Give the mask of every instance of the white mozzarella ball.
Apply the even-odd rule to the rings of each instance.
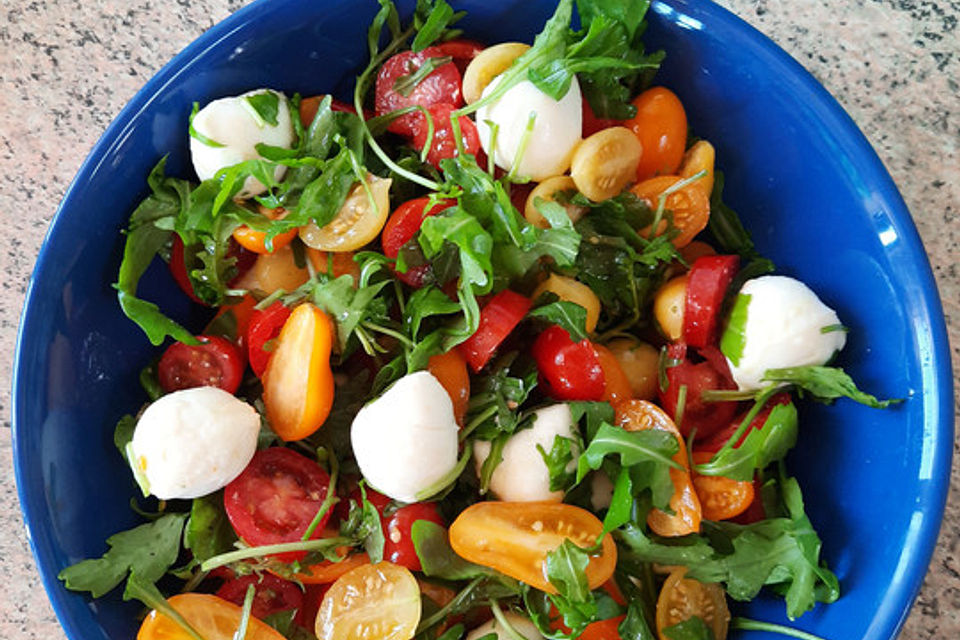
[[[737,297],[730,320],[721,341],[721,348],[728,361],[734,379],[741,390],[755,390],[770,384],[761,380],[768,369],[826,364],[844,345],[846,338],[844,330],[835,330],[840,324],[837,313],[827,306],[802,282],[786,276],[763,276],[746,282]]]
[[[614,489],[614,485],[604,471],[596,471],[591,474],[591,505],[595,511],[599,511],[609,508],[612,500]]]
[[[528,618],[512,612],[505,612],[504,617],[512,628],[528,640],[543,640],[543,637],[535,625]],[[494,618],[470,631],[466,636],[466,640],[476,640],[488,634],[495,633],[498,640],[513,640],[513,636]]]
[[[190,149],[194,168],[201,181],[212,178],[221,169],[249,160],[261,158],[256,149],[257,144],[288,148],[292,147],[295,134],[285,94],[267,89],[261,89],[238,96],[223,98],[210,102],[197,113],[192,122],[195,131],[221,146],[215,146],[190,136]],[[275,126],[263,120],[247,99],[266,92],[274,94],[279,99]],[[252,177],[247,179],[238,195],[242,197],[250,197],[264,192],[266,188],[261,182]],[[283,178],[286,168],[278,165],[273,175],[278,181]]]
[[[497,100],[477,110],[476,120],[482,147],[487,154],[493,156],[497,165],[508,171],[512,170],[523,141],[531,112],[536,114],[534,125],[520,156],[520,163],[514,174],[538,181],[565,173],[569,167],[573,151],[581,140],[582,126],[581,92],[575,76],[566,94],[558,101],[539,90],[532,82],[525,80],[512,87]],[[500,82],[496,77],[483,92],[483,96],[489,95]],[[496,135],[494,139],[489,121],[496,125]]]
[[[419,494],[433,485],[456,467],[458,450],[458,429],[449,395],[436,378],[427,371],[420,371],[401,378],[379,398],[362,408],[354,418],[351,428],[351,441],[354,455],[364,477],[378,491],[396,500],[409,503],[417,501]]]
[[[550,452],[558,435],[576,442],[575,427],[567,404],[555,404],[536,411],[532,426],[516,433],[507,440],[502,452],[502,460],[495,469],[490,479],[490,489],[500,500],[520,502],[547,501],[559,502],[563,500],[564,491],[551,491],[549,487],[549,471],[537,446],[542,447],[545,452]],[[486,441],[475,441],[474,455],[478,473],[490,453],[491,443]],[[573,471],[579,448],[574,447],[574,456],[567,469]]]
[[[148,406],[137,423],[129,451],[130,461],[138,475],[146,480],[145,489],[160,499],[188,499],[207,495],[224,487],[241,473],[255,453],[261,422],[259,414],[253,407],[227,392],[215,387],[200,387],[169,393]]]

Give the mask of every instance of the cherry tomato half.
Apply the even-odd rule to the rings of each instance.
[[[582,104],[582,136],[586,138],[599,131],[610,127],[624,125],[623,121],[613,119],[597,117],[594,112],[587,99],[583,97]]]
[[[726,426],[703,439],[697,439],[696,446],[697,450],[715,453],[719,451],[723,446],[735,433],[746,416],[746,411],[731,420]],[[740,446],[749,433],[753,430],[762,428],[776,404],[787,404],[792,401],[790,395],[784,392],[774,395],[767,404],[754,418],[737,443],[733,445],[735,449]]]
[[[679,360],[679,364],[666,367],[666,376],[668,384],[666,390],[657,389],[660,403],[671,417],[676,419],[682,387],[686,389],[682,415],[678,427],[685,438],[696,427],[698,438],[708,438],[732,419],[738,408],[737,402],[705,402],[700,395],[706,390],[731,390],[737,388],[735,383],[726,375],[717,369],[711,361],[707,360],[695,364],[688,358],[686,346],[682,343],[673,343],[668,349],[668,358]]]
[[[460,72],[452,62],[439,66],[413,88],[408,95],[403,95],[393,87],[399,78],[417,72],[429,58],[445,57],[444,53],[436,47],[428,47],[420,52],[406,51],[393,56],[386,61],[381,68],[375,84],[375,105],[376,115],[380,116],[399,109],[415,105],[428,107],[441,103],[448,103],[457,107],[462,104]],[[418,117],[416,113],[408,113],[392,121],[388,128],[392,132],[408,136],[415,135]]]
[[[242,618],[242,608],[211,594],[191,593],[177,594],[168,599],[167,603],[207,640],[233,640]],[[145,618],[138,632],[137,640],[194,640],[180,624],[153,609]],[[251,617],[248,622],[247,632],[245,640],[285,640],[283,635],[255,617]]]
[[[193,251],[188,251],[179,235],[174,232],[172,239],[170,261],[168,265],[172,276],[180,289],[194,301],[199,304],[205,304],[195,293],[192,282],[189,277],[188,271],[199,266],[199,261]],[[236,273],[227,284],[233,286],[252,268],[257,258],[257,254],[247,250],[238,244],[231,238],[229,242],[227,256],[235,259],[234,267]]]
[[[500,345],[527,314],[533,301],[506,288],[492,297],[481,309],[477,331],[457,347],[475,373],[480,371],[492,357]]]
[[[233,231],[232,238],[243,248],[256,254],[265,254],[270,253],[290,244],[299,232],[296,228],[276,235],[272,240],[269,250],[266,243],[267,233],[242,225]],[[283,209],[269,209],[261,206],[260,213],[272,220],[284,218],[287,212]]]
[[[391,214],[384,227],[381,236],[381,242],[384,254],[389,258],[396,259],[404,245],[414,239],[419,231],[425,218],[439,213],[454,205],[456,201],[447,199],[439,201],[433,206],[428,208],[430,200],[428,197],[421,197],[403,203]],[[418,288],[424,285],[428,278],[431,271],[429,263],[423,265],[409,266],[405,272],[395,272],[400,280],[413,287]]]
[[[419,520],[426,520],[444,526],[445,524],[434,501],[425,503],[414,503],[401,507],[388,516],[383,518],[382,523],[385,540],[384,553],[384,559],[413,571],[422,571],[421,563],[412,541],[411,530],[413,523]]]
[[[459,152],[453,128],[451,115],[456,107],[447,103],[440,103],[427,108],[433,124],[433,135],[431,141],[431,145],[426,157],[427,162],[439,170],[441,160],[457,157]],[[466,154],[476,155],[480,147],[479,133],[472,119],[462,115],[458,120],[461,136],[461,143]],[[413,145],[417,149],[422,151],[427,143],[429,128],[428,124],[422,113],[416,113],[419,117],[415,126]]]
[[[382,562],[375,565],[363,565],[347,573],[337,580],[324,595],[316,620],[315,633],[318,640],[368,640],[373,637],[382,640],[407,640],[413,636],[421,616],[420,590],[416,580],[409,570],[388,562]]]
[[[246,343],[249,364],[252,370],[258,377],[262,377],[266,369],[273,350],[271,345],[268,351],[264,348],[270,342],[276,340],[283,326],[291,314],[291,309],[278,300],[265,309],[259,310],[254,310],[247,328]]]
[[[680,568],[670,573],[663,586],[657,600],[656,611],[656,624],[659,637],[664,639],[663,629],[697,616],[713,631],[712,636],[717,640],[726,640],[730,615],[727,605],[723,588],[718,583],[704,583],[685,577],[686,568]]]
[[[694,347],[705,347],[715,342],[722,302],[739,266],[739,257],[735,255],[709,255],[697,258],[692,264],[687,280],[683,327],[683,336],[686,343]]]
[[[578,640],[620,640],[619,630],[619,626],[625,618],[625,614],[624,615],[606,619],[591,623],[587,625],[578,637]]]
[[[602,523],[589,511],[569,504],[538,502],[488,502],[474,503],[460,514],[449,529],[450,543],[454,551],[463,558],[498,571],[548,593],[557,593],[556,588],[546,579],[543,568],[547,554],[561,545],[567,539],[584,548],[593,546],[603,529]],[[590,589],[598,588],[612,576],[616,564],[617,550],[611,536],[607,534],[603,537],[600,553],[591,556],[585,572]]]
[[[249,586],[254,585],[255,593],[251,612],[253,616],[261,619],[278,612],[300,609],[303,603],[303,593],[297,585],[289,581],[268,573],[258,575],[254,574],[236,577],[225,582],[216,592],[216,596],[242,607]]]
[[[327,494],[330,478],[319,464],[289,449],[281,447],[272,447],[257,452],[243,472],[225,487],[224,505],[229,520],[238,536],[251,546],[256,546],[299,541],[316,515]],[[291,561],[302,558],[306,551],[278,555],[278,560]],[[329,511],[315,529],[312,538],[322,538],[324,524],[329,518]]]
[[[450,396],[453,404],[454,415],[457,422],[461,427],[468,408],[470,395],[470,381],[465,359],[459,351],[455,349],[445,353],[432,356],[428,362],[428,370],[440,383]]]
[[[665,199],[665,210],[671,213],[674,227],[680,232],[670,241],[678,248],[683,248],[708,225],[710,210],[709,196],[694,182],[667,195]],[[658,209],[660,196],[671,187],[682,180],[679,176],[665,175],[645,180],[633,186],[630,191],[644,202],[653,210]],[[657,231],[659,233],[666,229],[666,221],[663,221]],[[646,229],[641,233],[647,233]]]
[[[441,55],[452,57],[455,64],[462,75],[472,59],[476,57],[486,46],[473,40],[461,39],[456,39],[434,45]]]
[[[593,344],[587,339],[574,343],[565,329],[555,325],[542,332],[535,341],[532,348],[532,354],[536,362],[545,393],[552,398],[559,400],[575,400],[598,401],[602,399],[606,388],[603,367]]]
[[[683,158],[687,136],[687,121],[685,111],[678,97],[671,90],[661,87],[653,87],[640,94],[633,102],[638,113],[625,124],[638,136],[643,148],[642,157],[637,169],[637,180],[641,181],[657,175],[673,174],[677,171]]]
[[[721,476],[713,476],[699,475],[692,469],[692,477],[695,489],[702,507],[702,514],[705,519],[715,521],[731,519],[745,512],[754,500],[754,488],[753,481],[739,481]],[[710,460],[713,454],[706,451],[693,451],[692,456],[693,464],[704,464]]]
[[[680,448],[673,458],[683,469],[670,468],[669,472],[674,488],[674,493],[669,502],[672,514],[655,508],[648,514],[647,523],[654,532],[662,536],[681,536],[699,531],[702,517],[702,509],[691,479],[685,443],[676,426],[670,418],[661,408],[650,402],[641,400],[632,400],[619,404],[616,408],[616,423],[628,431],[639,431],[654,429],[668,431],[676,436]]]
[[[240,351],[233,343],[222,337],[201,335],[196,337],[202,344],[188,345],[177,342],[168,347],[158,363],[158,379],[161,386],[167,392],[212,385],[233,394],[239,387],[244,369],[243,358]]]

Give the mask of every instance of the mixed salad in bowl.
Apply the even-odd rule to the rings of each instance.
[[[120,418],[114,440],[146,498],[141,526],[110,536],[106,553],[62,570],[65,586],[98,597],[119,587],[148,606],[138,638],[496,639],[725,638],[730,627],[812,637],[786,627],[729,615],[728,600],[750,601],[764,588],[783,596],[790,619],[840,596],[839,582],[820,557],[820,539],[806,516],[800,488],[783,461],[798,438],[796,396],[828,402],[843,397],[881,409],[889,404],[861,391],[832,361],[847,339],[840,317],[801,281],[774,272],[723,198],[712,144],[689,131],[681,100],[654,80],[664,55],[643,49],[645,2],[578,1],[579,26],[573,22],[573,1],[562,0],[533,43],[478,44],[456,30],[459,14],[443,0],[420,0],[408,26],[389,0],[383,0],[369,32],[370,62],[357,78],[352,103],[261,88],[194,107],[185,126],[197,180],[166,175],[162,158],[148,177],[151,193],[131,215],[116,287],[121,308],[155,345],[173,340],[140,374],[148,401],[139,414]],[[165,260],[181,289],[215,316],[197,336],[137,295],[139,280],[156,258]]]

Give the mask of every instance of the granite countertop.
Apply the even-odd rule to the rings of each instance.
[[[88,151],[123,105],[166,61],[213,24],[247,3],[243,0],[180,0],[173,2],[102,0],[6,0],[0,10],[0,206],[6,247],[0,254],[0,292],[0,414],[9,429],[9,379],[17,324],[25,288],[44,233],[65,190]],[[951,337],[954,369],[960,372],[960,86],[960,4],[955,0],[806,0],[800,3],[765,0],[720,0],[726,6],[773,39],[810,70],[843,105],[866,134],[898,184],[923,238],[939,285]],[[0,638],[57,640],[64,637],[43,591],[27,545],[13,479],[10,437],[0,434],[0,618]],[[927,578],[901,637],[915,639],[960,637],[960,494],[954,490]],[[960,464],[954,464],[953,480],[960,480]]]

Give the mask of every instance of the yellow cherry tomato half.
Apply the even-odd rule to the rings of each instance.
[[[309,279],[308,269],[297,266],[294,252],[290,246],[284,246],[272,252],[258,255],[251,269],[244,274],[236,284],[236,288],[259,292],[265,296],[278,290],[293,291]]]
[[[709,197],[712,192],[714,181],[715,149],[707,140],[700,140],[690,147],[684,154],[678,173],[683,178],[689,178],[704,170],[705,176],[691,184],[699,188]]]
[[[334,334],[333,324],[325,313],[311,303],[304,303],[295,308],[283,326],[263,377],[263,399],[269,425],[285,441],[299,440],[308,436],[318,429],[326,419],[331,409],[334,392],[334,382],[329,362]]]
[[[421,616],[420,588],[412,573],[406,568],[387,562],[382,562],[375,565],[369,564],[363,565],[344,574],[333,584],[323,597],[316,620],[315,631],[318,640],[407,640],[413,637]]]
[[[300,229],[300,239],[309,247],[323,251],[343,252],[357,250],[375,239],[383,228],[390,210],[389,191],[392,180],[368,175],[365,184],[357,184],[351,191],[335,217],[322,228],[313,223],[308,224]]]
[[[563,175],[550,177],[537,184],[529,194],[526,200],[523,213],[526,220],[538,228],[546,229],[551,226],[536,207],[536,199],[540,198],[546,201],[553,201],[556,193],[566,191],[576,191],[576,185],[570,176]],[[572,223],[578,222],[587,211],[584,207],[568,204],[563,206]]]
[[[633,398],[647,400],[653,399],[657,396],[659,351],[648,343],[626,338],[620,338],[610,342],[607,346],[614,355],[619,363],[630,384]]]
[[[242,618],[242,608],[215,595],[196,593],[183,593],[170,598],[166,601],[175,610],[198,632],[207,640],[233,640]],[[137,640],[193,640],[191,636],[176,622],[165,615],[153,610],[145,617],[137,635]],[[284,636],[260,620],[251,616],[248,622],[246,640],[284,640]]]
[[[643,148],[637,137],[626,127],[617,126],[603,129],[593,134],[581,142],[572,155],[570,174],[578,190],[593,201],[602,201],[616,196],[629,184],[635,181],[638,165],[640,161]]]
[[[524,53],[531,47],[527,44],[516,42],[505,42],[485,48],[472,59],[464,71],[462,83],[462,95],[466,104],[471,104],[480,99],[485,88],[495,77],[503,72],[513,64],[514,60]]]
[[[603,528],[601,521],[588,511],[576,506],[560,503],[532,502],[491,502],[475,503],[460,514],[449,529],[450,543],[455,552],[462,557],[477,564],[489,567],[548,593],[558,592],[546,578],[544,565],[547,555],[568,539],[580,547],[587,548],[594,545]],[[616,564],[617,552],[611,536],[607,534],[603,539],[599,553],[592,555],[586,570],[587,579],[591,589],[598,588],[612,576]]]
[[[596,329],[601,309],[601,303],[597,295],[586,285],[572,278],[551,273],[548,278],[539,284],[533,293],[532,299],[536,300],[544,293],[549,292],[554,294],[562,301],[572,302],[584,308],[586,312],[585,330],[590,334]]]
[[[651,402],[640,400],[632,400],[616,405],[616,423],[628,431],[641,431],[651,429],[659,429],[675,434],[680,448],[673,458],[683,469],[671,468],[669,472],[674,488],[674,493],[669,502],[673,515],[658,509],[651,510],[647,518],[647,523],[654,532],[662,536],[681,536],[699,531],[702,518],[702,509],[691,478],[685,442],[671,418],[659,407]]]
[[[668,640],[667,636],[663,633],[663,629],[677,624],[695,616],[701,618],[712,631],[715,640],[726,640],[730,616],[722,587],[715,583],[704,583],[685,577],[686,568],[682,567],[671,572],[660,591],[656,607],[656,625],[660,640]]]

